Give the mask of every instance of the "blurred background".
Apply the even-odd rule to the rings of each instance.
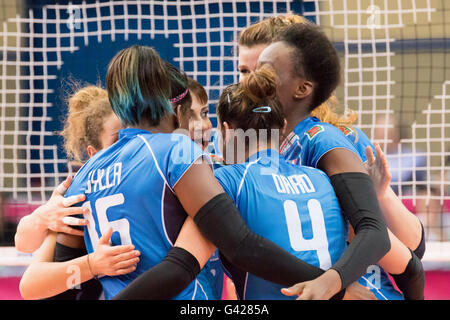
[[[14,234],[18,220],[47,199],[52,191],[71,170],[62,148],[62,140],[59,135],[67,108],[65,102],[71,79],[103,85],[108,62],[118,50],[136,44],[153,46],[163,57],[181,68],[208,89],[210,101],[210,115],[215,126],[215,104],[223,87],[238,81],[236,41],[240,30],[253,23],[266,18],[291,12],[302,15],[321,26],[334,43],[340,55],[342,64],[342,84],[336,92],[342,113],[352,109],[358,113],[357,125],[375,142],[379,142],[387,155],[392,175],[392,187],[410,210],[419,216],[426,229],[427,251],[423,261],[426,269],[426,299],[450,299],[450,159],[450,2],[446,0],[351,0],[241,1],[228,0],[208,1],[101,1],[97,0],[63,1],[0,0],[0,299],[19,299],[18,282],[31,256],[14,250]]]

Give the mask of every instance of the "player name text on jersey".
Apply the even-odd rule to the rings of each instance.
[[[312,193],[316,191],[309,177],[305,174],[286,176],[276,174],[272,174],[273,180],[277,190],[279,193],[288,194]]]
[[[122,163],[118,162],[113,164],[114,165],[109,166],[105,169],[101,169],[93,170],[88,174],[88,178],[87,185],[85,193],[87,194],[107,189],[120,184],[121,180]]]

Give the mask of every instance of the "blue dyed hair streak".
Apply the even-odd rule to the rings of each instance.
[[[113,110],[122,121],[124,125],[138,125],[145,121],[149,125],[154,126],[158,125],[163,117],[168,113],[173,113],[172,107],[169,100],[171,96],[169,75],[166,68],[166,63],[153,48],[144,46],[134,45],[131,47],[119,51],[111,61],[109,65],[106,77],[106,87],[108,92],[108,96]]]

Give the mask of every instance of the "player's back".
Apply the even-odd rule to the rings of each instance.
[[[114,277],[101,277],[101,281],[105,292],[105,298],[109,299],[115,295],[140,274],[159,263],[174,244],[187,215],[172,190],[181,177],[197,158],[203,156],[203,152],[187,137],[174,134],[152,134],[145,130],[133,129],[124,129],[119,132],[119,141],[107,149],[99,152],[83,166],[77,174],[67,195],[86,193],[87,201],[82,205],[90,208],[92,214],[86,217],[90,220],[85,237],[87,251],[92,252],[96,248],[99,237],[111,226],[114,231],[111,239],[112,245],[133,244],[141,253],[140,260],[135,271],[126,275]],[[204,299],[212,292],[202,273],[176,298],[185,299]]]
[[[317,169],[289,164],[274,150],[268,150],[251,156],[246,163],[224,167],[216,171],[216,176],[224,188],[234,201],[252,231],[269,239],[300,259],[323,269],[327,269],[338,260],[346,248],[347,230],[336,196],[327,176],[321,171]],[[245,273],[232,266],[224,260],[224,266],[232,276],[235,283],[238,295],[242,299],[291,299],[280,293],[281,286],[264,280],[249,273]]]

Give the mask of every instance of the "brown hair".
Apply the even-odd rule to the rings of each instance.
[[[308,20],[301,16],[292,14],[287,14],[289,15],[269,18],[254,24],[246,28],[240,33],[238,42],[239,46],[243,46],[250,47],[262,44],[270,45],[277,36],[288,27],[296,23],[311,24]],[[323,122],[329,123],[337,127],[344,126],[351,126],[357,120],[357,114],[352,110],[348,108],[349,114],[348,116],[343,116],[336,113],[336,111],[338,104],[338,100],[333,94],[330,98],[312,111],[310,115],[317,117]]]
[[[85,161],[87,158],[86,148],[91,145],[97,149],[101,149],[101,143],[99,137],[103,128],[103,121],[108,115],[113,114],[108,98],[107,91],[97,86],[90,85],[83,87],[76,85],[79,88],[71,95],[67,98],[68,106],[68,113],[62,133],[64,140],[64,146],[68,157],[78,161]]]
[[[281,129],[284,125],[284,116],[281,105],[276,96],[277,77],[271,68],[266,65],[247,76],[241,83],[231,85],[225,88],[219,100],[217,108],[217,114],[221,122],[226,122],[231,123],[237,128],[244,130],[253,129],[257,130],[264,129]],[[256,112],[255,108],[270,107],[271,112]],[[268,136],[271,134],[269,130]]]
[[[239,46],[243,46],[250,47],[261,44],[270,44],[277,35],[288,26],[294,23],[311,23],[302,16],[291,14],[284,16],[280,16],[269,18],[254,24],[246,28],[240,33],[238,42]]]
[[[191,78],[188,78],[188,88],[199,100],[202,104],[206,104],[208,101],[208,96],[206,91],[202,85],[198,82],[195,80]]]

